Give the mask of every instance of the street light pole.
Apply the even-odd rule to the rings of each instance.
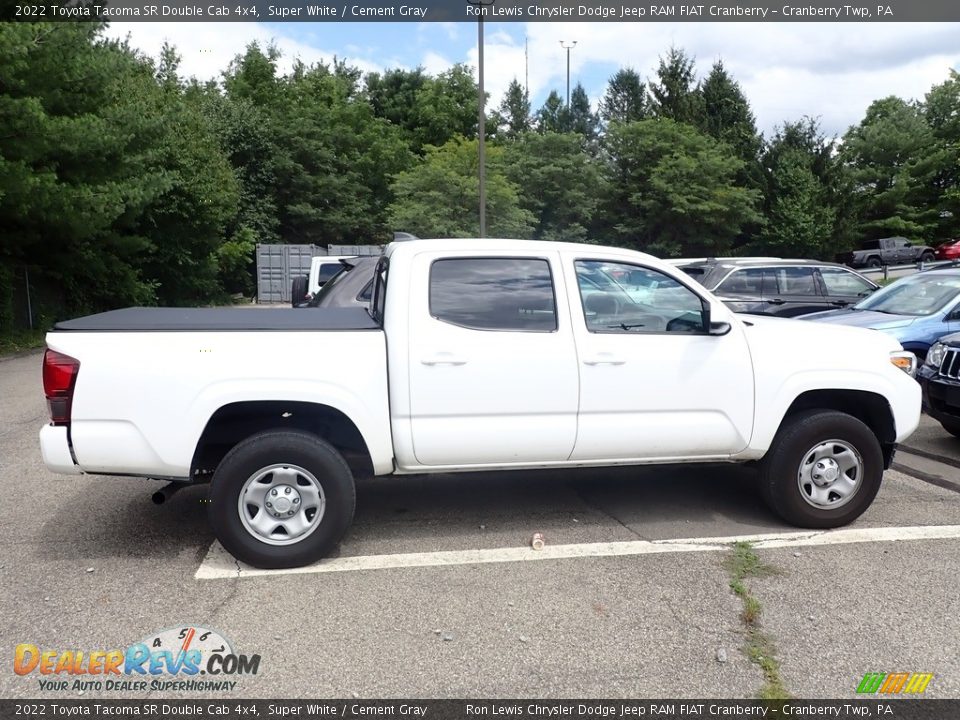
[[[567,60],[566,71],[566,103],[568,110],[570,103],[570,50],[576,46],[577,42],[576,40],[571,41],[567,45],[567,41],[561,40],[560,43],[562,48],[566,49]]]
[[[468,0],[469,4],[480,6],[480,12],[478,19],[478,147],[479,161],[478,165],[479,197],[479,237],[484,238],[486,234],[486,201],[485,178],[485,102],[484,79],[484,48],[483,17],[486,7],[491,6],[496,0]]]

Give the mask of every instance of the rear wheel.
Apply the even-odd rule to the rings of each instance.
[[[949,433],[956,437],[960,438],[960,422],[945,421],[941,420],[940,422],[944,429]]]
[[[844,413],[833,411],[811,410],[786,418],[760,465],[760,480],[764,498],[774,512],[791,524],[811,528],[831,528],[846,525],[858,517],[870,506],[880,487],[883,471],[883,457],[879,442],[871,430],[860,420]]]
[[[920,262],[925,263],[933,262],[935,259],[934,253],[930,252],[924,252],[920,258]]]
[[[218,540],[237,559],[259,568],[282,568],[302,566],[317,561],[332,551],[352,522],[355,504],[355,489],[351,471],[339,452],[327,442],[308,433],[292,431],[268,431],[250,437],[235,446],[220,463],[213,477],[210,496],[209,520]]]
[[[877,268],[881,267],[882,263],[880,259],[876,257],[871,257],[866,261],[866,266],[870,268]]]
[[[305,301],[308,291],[308,278],[305,276],[299,276],[293,279],[292,284],[291,301],[293,308]]]

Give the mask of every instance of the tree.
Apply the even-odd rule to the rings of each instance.
[[[926,96],[923,108],[925,117],[940,149],[941,158],[932,189],[937,198],[932,198],[939,210],[939,220],[936,233],[939,238],[960,237],[960,73],[951,69],[949,78],[941,84],[934,86]]]
[[[386,70],[383,74],[375,73],[368,74],[365,79],[366,94],[376,117],[382,118],[403,129],[410,139],[416,134],[416,114],[417,96],[429,80],[421,66],[413,70],[397,69]]]
[[[610,158],[607,174],[610,191],[607,212],[612,232],[621,243],[662,256],[676,256],[681,253],[719,255],[727,254],[734,240],[748,224],[762,222],[756,209],[759,193],[736,185],[735,178],[743,163],[724,146],[720,145],[691,126],[664,118],[612,126],[607,136],[607,148]]]
[[[591,110],[589,99],[582,85],[578,83],[571,94],[570,105],[567,111],[567,119],[566,124],[568,131],[580,134],[588,143],[592,143],[598,136],[599,120],[597,114]]]
[[[537,113],[537,131],[541,133],[551,132],[558,133],[565,132],[569,126],[567,112],[562,99],[556,90],[551,90],[544,104]]]
[[[648,113],[646,102],[646,93],[645,86],[637,72],[631,68],[625,68],[619,70],[610,78],[606,92],[600,104],[599,114],[604,123],[608,125],[615,122],[625,123],[644,119]]]
[[[719,141],[727,143],[739,157],[749,162],[756,160],[761,144],[758,136],[754,117],[747,100],[738,83],[731,78],[724,68],[722,61],[717,61],[702,84],[703,114],[701,129]]]
[[[602,174],[598,163],[584,151],[582,138],[575,134],[559,134],[550,132],[539,134],[530,132],[519,136],[515,142],[504,148],[504,171],[506,176],[518,189],[520,206],[533,214],[536,223],[532,234],[532,238],[576,242],[588,241],[601,200],[605,194]]]
[[[872,103],[860,124],[850,129],[844,137],[841,155],[850,168],[855,187],[860,233],[862,237],[873,238],[900,235],[913,239],[933,241],[941,218],[936,201],[936,176],[947,159],[945,149],[938,142],[920,107],[895,97],[889,97]]]
[[[650,94],[649,103],[655,116],[697,125],[703,114],[703,98],[695,81],[694,59],[687,56],[682,49],[671,47],[666,58],[660,58],[657,74],[659,82],[655,83],[651,82],[649,86]]]
[[[416,102],[413,116],[415,123],[414,134],[417,150],[426,145],[442,145],[455,136],[476,137],[478,118],[478,87],[470,68],[463,64],[456,64],[450,69],[427,81],[416,94]]]
[[[510,84],[497,112],[498,135],[508,138],[513,138],[530,130],[531,126],[531,120],[530,115],[531,107],[528,94],[515,78]]]
[[[391,226],[425,237],[478,237],[479,231],[478,141],[455,137],[440,147],[427,147],[425,156],[415,168],[397,174],[392,188],[395,199],[389,210]],[[486,216],[488,231],[490,236],[525,238],[533,232],[535,220],[531,213],[520,206],[518,190],[504,175],[502,159],[503,149],[488,145],[486,156]]]
[[[800,121],[785,123],[776,129],[770,141],[766,143],[760,161],[765,214],[769,223],[754,244],[756,251],[762,253],[775,252],[831,259],[838,251],[848,249],[857,239],[855,209],[850,199],[854,194],[849,172],[837,155],[835,141],[824,136],[816,119],[806,118]]]
[[[768,170],[767,181],[766,216],[767,224],[759,236],[759,246],[763,252],[792,257],[830,256],[829,249],[837,211],[827,201],[826,191],[812,170],[811,157],[798,149],[789,148],[776,154]]]

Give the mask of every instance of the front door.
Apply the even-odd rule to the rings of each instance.
[[[568,284],[579,281],[581,305],[572,309],[580,376],[580,405],[576,445],[571,459],[579,461],[683,458],[725,456],[745,449],[751,437],[754,408],[753,366],[742,327],[735,323],[725,335],[708,335],[701,297],[689,286],[660,271],[637,264],[596,260],[584,257],[566,268]],[[643,294],[631,293],[614,278],[643,276]]]

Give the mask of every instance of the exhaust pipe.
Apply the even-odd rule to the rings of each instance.
[[[152,502],[157,505],[161,505],[165,502],[177,492],[185,486],[185,483],[172,482],[161,489],[152,494]]]

